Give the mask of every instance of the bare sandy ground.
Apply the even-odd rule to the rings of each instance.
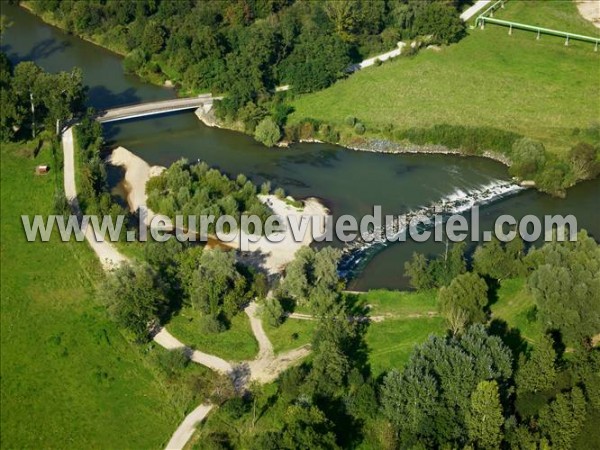
[[[580,15],[586,19],[594,24],[597,28],[600,28],[600,0],[578,0],[576,2]]]
[[[329,212],[317,199],[311,198],[305,200],[302,208],[295,207],[287,202],[272,195],[260,195],[259,199],[273,210],[274,214],[285,219],[285,223],[310,224],[310,220],[314,220],[319,226],[316,236],[312,234],[312,226],[307,226],[304,232],[294,236],[291,226],[287,226],[285,231],[273,234],[268,240],[266,236],[252,236],[242,231],[222,237],[227,241],[226,246],[243,251],[242,259],[259,266],[271,274],[280,272],[287,264],[293,260],[295,254],[301,247],[309,245],[313,241],[313,237],[319,237],[324,231],[324,218]],[[123,147],[117,147],[110,156],[110,163],[125,168],[125,182],[128,193],[127,197],[130,208],[135,211],[142,206],[146,206],[147,196],[145,185],[147,181],[153,176],[160,174],[166,168],[158,166],[149,166],[147,162],[132,153]],[[148,210],[147,224],[156,215],[152,211]],[[240,249],[240,242],[248,242],[248,246]]]
[[[161,174],[167,168],[160,166],[151,166],[144,160],[123,147],[119,146],[111,154],[109,161],[112,165],[124,167],[125,171],[124,183],[127,193],[127,201],[129,206],[132,211],[136,211],[140,206],[146,206],[147,195],[146,192],[146,183],[150,178]],[[149,210],[148,221],[155,215]]]

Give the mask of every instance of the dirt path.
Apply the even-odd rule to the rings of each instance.
[[[233,369],[232,365],[226,361],[214,355],[209,354],[196,350],[191,349],[169,333],[166,328],[162,327],[159,331],[153,338],[155,342],[164,348],[170,350],[181,349],[185,349],[191,361],[205,366],[215,371],[225,374],[231,373]]]
[[[71,206],[73,212],[78,215],[82,215],[77,196],[75,177],[75,163],[73,133],[72,128],[68,128],[62,135],[62,141],[64,157],[64,187],[65,195]],[[101,240],[100,237],[95,235],[91,226],[89,226],[84,229],[86,239],[90,246],[97,255],[100,260],[104,270],[110,270],[125,262],[129,260],[117,250],[111,243]]]
[[[600,28],[600,1],[596,0],[576,0],[577,7],[581,16],[585,19],[589,21],[598,28]]]
[[[251,302],[245,310],[250,320],[252,330],[259,344],[259,352],[257,356],[254,360],[248,362],[248,367],[250,371],[250,380],[266,383],[270,382],[276,379],[279,374],[310,353],[310,346],[303,346],[275,356],[272,344],[265,332],[259,314],[258,306],[255,302]]]
[[[252,301],[245,311],[250,320],[252,330],[259,344],[259,353],[253,361],[246,361],[235,367],[230,363],[219,357],[196,350],[191,349],[173,336],[163,327],[153,336],[154,342],[168,350],[186,348],[192,361],[205,366],[217,372],[231,375],[233,379],[241,372],[249,372],[249,376],[243,379],[242,388],[250,379],[263,383],[271,382],[283,371],[307,355],[310,350],[307,345],[276,356],[272,344],[264,331],[256,303]],[[77,214],[82,214],[78,203],[75,176],[75,154],[72,128],[68,128],[62,135],[62,140],[64,159],[64,188],[66,197],[69,201],[73,211]],[[177,450],[182,449],[194,433],[196,425],[206,417],[214,406],[209,404],[202,404],[188,414],[172,436],[166,448],[170,450]],[[86,240],[101,261],[104,270],[110,270],[129,260],[110,243],[101,241],[94,234],[91,227],[87,227],[85,231]],[[141,200],[134,196],[133,200]]]
[[[189,414],[186,417],[174,433],[166,446],[166,450],[178,450],[183,449],[196,430],[196,426],[205,418],[214,406],[210,404],[201,404]]]
[[[423,313],[415,313],[404,315],[397,314],[391,313],[387,313],[382,315],[364,316],[353,316],[349,317],[349,320],[358,321],[358,322],[367,321],[376,322],[381,322],[387,319],[394,319],[405,318],[414,319],[428,317],[434,317],[439,315],[436,311],[427,311]],[[287,314],[287,317],[291,319],[302,320],[317,320],[313,315],[304,313],[294,313],[296,312]]]

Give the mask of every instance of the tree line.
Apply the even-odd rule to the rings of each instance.
[[[259,123],[268,117],[281,129],[290,110],[274,93],[276,86],[291,85],[295,93],[310,92],[325,88],[344,76],[350,63],[359,61],[370,55],[395,48],[399,40],[423,36],[431,44],[456,42],[465,35],[464,25],[458,15],[466,0],[333,0],[308,2],[291,0],[250,0],[195,2],[191,0],[141,0],[134,3],[122,1],[87,0],[75,3],[40,0],[30,4],[34,12],[71,33],[90,39],[124,55],[124,70],[161,84],[169,80],[179,85],[183,92],[193,93],[210,91],[215,94],[226,93],[224,100],[216,103],[216,113],[220,120],[252,134]],[[269,145],[280,137],[270,122],[258,130],[259,140]]]

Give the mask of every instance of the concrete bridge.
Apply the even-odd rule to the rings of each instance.
[[[211,94],[203,94],[199,96],[190,98],[182,98],[143,103],[115,108],[107,110],[101,111],[96,115],[96,120],[102,123],[106,123],[149,116],[179,111],[196,109],[206,105],[211,105],[214,99]]]

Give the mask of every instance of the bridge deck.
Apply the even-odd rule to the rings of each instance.
[[[198,108],[207,103],[212,103],[213,97],[209,94],[204,94],[198,97],[188,98],[172,99],[168,100],[152,102],[120,107],[102,111],[98,114],[96,118],[99,122],[104,123],[140,117]]]

